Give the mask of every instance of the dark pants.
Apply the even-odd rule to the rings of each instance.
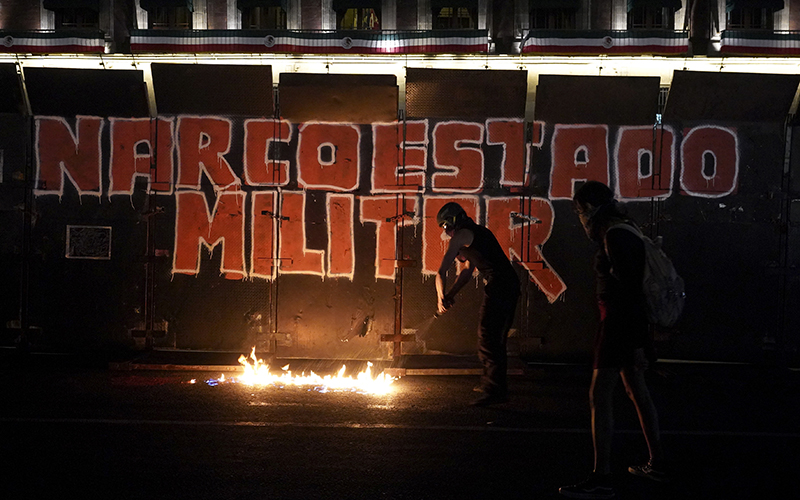
[[[519,288],[509,288],[504,290],[486,290],[480,310],[480,315],[478,337],[478,356],[483,366],[483,375],[481,379],[481,386],[486,393],[503,395],[507,394],[507,352],[506,347],[508,333],[513,322],[519,294]]]

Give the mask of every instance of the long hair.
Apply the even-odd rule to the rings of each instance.
[[[582,184],[579,189],[575,192],[573,199],[573,204],[577,208],[579,204],[584,205],[590,204],[594,207],[599,207],[606,204],[614,202],[614,195],[610,188],[606,185],[597,181],[589,181]]]
[[[594,208],[588,216],[588,229],[587,233],[592,240],[601,241],[610,225],[616,221],[631,221],[625,209],[615,200],[612,190],[606,185],[597,181],[588,181],[577,190],[573,198],[573,206],[577,211],[589,205]]]

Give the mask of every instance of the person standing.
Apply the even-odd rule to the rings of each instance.
[[[472,404],[478,406],[484,406],[502,403],[508,401],[507,380],[507,336],[513,321],[520,290],[520,282],[510,261],[494,235],[489,229],[474,222],[459,204],[451,202],[444,205],[437,214],[437,222],[450,240],[436,276],[437,308],[438,314],[444,314],[454,303],[454,297],[471,278],[476,268],[480,272],[484,283],[484,293],[479,316],[478,343],[478,356],[483,366],[483,372],[480,385],[475,389],[483,394]],[[458,274],[450,289],[446,290],[447,272],[456,260],[468,263]]]
[[[585,482],[558,489],[561,495],[569,498],[592,499],[610,499],[616,496],[611,479],[611,446],[614,429],[613,416],[613,395],[617,380],[621,377],[627,393],[636,409],[649,452],[649,461],[643,465],[632,466],[627,470],[632,474],[658,481],[667,480],[657,414],[645,380],[645,371],[653,352],[642,285],[645,262],[645,248],[634,221],[627,216],[614,198],[611,190],[603,183],[590,181],[583,184],[574,195],[573,206],[588,237],[599,245],[595,259],[596,291],[600,317],[600,322],[595,338],[593,357],[593,373],[590,391],[590,401],[594,455],[594,469]],[[621,225],[631,226],[634,230],[627,229]]]

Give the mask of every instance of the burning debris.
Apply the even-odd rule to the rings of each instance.
[[[368,362],[366,369],[353,376],[345,376],[346,368],[344,364],[335,375],[320,376],[312,371],[308,374],[304,372],[299,375],[293,374],[289,369],[289,365],[282,367],[280,373],[272,373],[268,364],[257,358],[254,346],[249,357],[241,355],[238,360],[245,370],[241,376],[226,378],[224,374],[218,379],[207,380],[208,385],[214,386],[224,383],[240,383],[250,386],[273,386],[282,388],[288,386],[305,387],[323,393],[331,391],[345,392],[345,391],[376,395],[383,395],[391,392],[391,385],[397,379],[382,372],[373,378],[372,363]]]

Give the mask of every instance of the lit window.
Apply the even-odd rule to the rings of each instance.
[[[454,5],[445,7],[435,7],[433,10],[433,29],[477,29],[477,9]]]
[[[380,14],[380,10],[372,8],[349,8],[337,11],[337,23],[338,29],[345,30],[377,30],[381,29]]]
[[[577,29],[577,22],[576,9],[572,8],[535,8],[530,10],[530,29]]]
[[[628,11],[628,29],[674,29],[674,25],[675,13],[673,8],[667,7],[648,5],[643,5],[634,7]]]
[[[54,11],[55,15],[55,29],[99,29],[99,15],[96,10],[80,8],[59,8]]]
[[[98,0],[44,0],[42,4],[44,8],[54,12],[55,28],[59,30],[66,29],[99,29],[99,4]]]
[[[156,7],[148,12],[148,23],[150,29],[191,29],[192,25],[192,13],[185,7]]]
[[[259,6],[242,9],[242,29],[286,29],[286,12],[280,7]]]
[[[168,29],[183,30],[192,29],[192,14],[193,8],[191,0],[140,0],[140,7],[148,12],[148,25],[149,29]]]
[[[553,30],[578,29],[578,12],[583,6],[582,0],[527,0],[529,1],[530,29]]]
[[[727,28],[732,29],[754,29],[773,30],[773,9],[752,7],[740,7],[727,12]]]

